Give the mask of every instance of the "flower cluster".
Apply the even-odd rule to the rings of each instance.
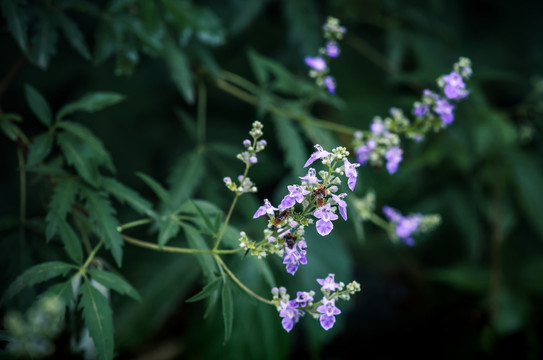
[[[392,224],[394,231],[394,238],[397,238],[409,246],[413,246],[415,242],[411,235],[415,233],[430,231],[440,223],[440,219],[439,215],[433,215],[411,214],[407,216],[403,216],[399,211],[388,206],[384,206],[382,210],[385,215]]]
[[[305,57],[305,62],[311,69],[309,74],[311,78],[314,78],[316,83],[319,87],[325,87],[329,93],[335,93],[336,83],[335,85],[335,80],[329,73],[327,62],[332,58],[338,57],[340,53],[340,48],[337,42],[342,39],[344,34],[346,33],[346,29],[339,24],[339,20],[332,17],[328,17],[326,22],[323,26],[323,34],[326,41],[325,46],[319,49],[319,56],[313,57],[309,56]]]
[[[300,264],[306,264],[307,243],[304,238],[305,227],[316,220],[316,230],[322,237],[330,234],[334,227],[333,222],[339,218],[337,211],[343,219],[347,221],[347,204],[344,199],[348,193],[338,193],[341,182],[339,175],[344,175],[347,179],[347,187],[353,192],[356,185],[358,163],[351,163],[347,158],[349,152],[343,147],[338,147],[329,152],[317,144],[314,152],[305,163],[305,167],[311,166],[315,161],[319,160],[328,168],[317,173],[314,167],[310,167],[306,175],[300,177],[301,183],[287,186],[288,192],[277,207],[273,206],[268,199],[264,199],[264,204],[257,209],[252,218],[256,218],[267,215],[269,219],[267,228],[264,232],[264,240],[257,243],[250,241],[243,233],[240,239],[240,246],[251,251],[251,254],[262,257],[269,253],[274,253],[282,256],[287,272],[294,275]]]
[[[321,326],[326,330],[332,328],[336,321],[335,315],[339,315],[342,311],[337,308],[335,303],[336,299],[350,300],[350,295],[360,291],[360,286],[355,280],[346,286],[342,282],[336,283],[334,279],[335,275],[331,273],[325,279],[316,279],[321,286],[322,298],[319,302],[314,302],[315,292],[298,291],[296,298],[291,300],[289,295],[284,287],[277,288],[277,287],[272,288],[273,301],[276,305],[279,315],[282,319],[282,326],[289,333],[294,326],[305,313],[309,313],[314,318],[319,320]]]
[[[381,166],[385,161],[387,170],[391,174],[396,172],[400,163],[403,159],[403,151],[400,145],[400,135],[403,134],[416,141],[421,141],[426,133],[432,129],[438,131],[451,124],[454,119],[454,111],[455,105],[451,102],[465,99],[469,93],[464,82],[469,79],[472,73],[470,60],[462,57],[454,66],[452,72],[439,78],[437,82],[441,90],[440,95],[426,88],[423,92],[421,101],[414,102],[412,112],[414,116],[413,122],[398,108],[390,108],[390,115],[384,119],[376,116],[370,125],[370,131],[355,133],[354,144],[358,162],[363,165],[369,163],[376,166]]]
[[[228,189],[240,195],[249,192],[256,192],[257,188],[247,175],[248,169],[259,161],[256,154],[263,150],[267,144],[266,140],[263,139],[259,140],[263,134],[262,130],[263,126],[258,120],[252,123],[252,128],[249,133],[252,137],[252,141],[248,139],[243,140],[243,144],[246,150],[238,154],[237,153],[237,158],[246,164],[246,169],[244,174],[238,176],[238,180],[239,184],[234,183],[230,177],[224,177],[223,180]]]

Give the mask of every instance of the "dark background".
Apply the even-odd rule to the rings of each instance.
[[[112,297],[118,358],[254,358],[393,359],[408,356],[439,359],[542,359],[543,221],[542,117],[543,113],[543,4],[539,1],[387,1],[233,0],[191,2],[195,8],[213,12],[212,19],[202,16],[197,25],[212,38],[205,41],[190,40],[186,48],[196,96],[198,84],[206,84],[207,99],[205,174],[194,188],[192,197],[213,201],[226,211],[232,198],[221,183],[222,176],[237,176],[243,166],[234,158],[254,119],[262,120],[269,145],[251,175],[259,187],[257,195],[242,199],[232,221],[235,226],[257,236],[265,223],[250,219],[264,197],[278,203],[289,185],[305,172],[289,165],[272,116],[214,86],[212,67],[197,55],[202,47],[216,66],[257,83],[247,53],[250,49],[281,64],[303,82],[308,79],[303,59],[323,45],[320,28],[327,16],[336,16],[347,29],[340,57],[332,62],[331,71],[337,82],[337,100],[319,102],[311,111],[315,117],[365,130],[375,115],[385,116],[392,105],[408,111],[425,88],[437,89],[435,78],[448,72],[460,55],[471,58],[473,67],[469,98],[457,106],[453,125],[417,144],[407,143],[399,172],[391,177],[383,168],[360,168],[357,196],[375,190],[378,209],[386,203],[404,212],[440,213],[443,224],[431,233],[418,236],[415,248],[392,244],[383,231],[370,223],[363,223],[363,232],[353,230],[354,208],[349,206],[351,222],[338,222],[333,235],[309,241],[308,268],[301,268],[294,279],[283,272],[279,259],[270,259],[278,283],[294,294],[296,290],[316,288],[315,278],[334,271],[337,280],[361,282],[362,292],[340,305],[342,312],[333,330],[326,332],[307,316],[287,335],[275,310],[236,293],[233,339],[223,345],[223,322],[218,308],[203,320],[206,303],[184,303],[203,286],[197,260],[187,255],[160,254],[126,245],[121,272],[145,298],[142,305],[122,296]],[[156,203],[156,198],[133,173],[141,171],[164,183],[175,180],[171,169],[197,145],[178,115],[181,111],[193,123],[197,115],[197,104],[177,87],[167,62],[128,37],[107,36],[113,50],[99,62],[101,17],[72,8],[66,11],[81,29],[93,59],[85,60],[60,34],[45,68],[26,60],[4,21],[0,25],[0,75],[3,79],[0,106],[3,112],[21,113],[24,121],[20,126],[30,137],[44,130],[25,104],[24,84],[31,84],[46,97],[54,110],[86,93],[99,90],[123,93],[127,100],[99,113],[78,115],[74,119],[90,128],[102,140],[115,161],[117,178]],[[17,235],[3,230],[0,236],[2,290],[28,266],[58,257],[62,250],[35,236],[25,249],[17,246]],[[5,137],[0,142],[0,214],[5,220],[19,213],[19,180],[15,145]],[[265,297],[270,290],[250,258],[229,262],[246,284]],[[44,218],[47,201],[41,182],[28,180],[28,218]],[[113,22],[139,14],[138,2],[120,2],[116,11],[108,1],[97,1],[98,12],[112,14]],[[117,203],[119,222],[134,220],[134,213]],[[313,140],[296,122],[309,156]],[[58,341],[58,352],[67,351],[70,333],[65,332]],[[350,147],[349,136],[331,133],[338,144]],[[126,59],[133,50],[139,54],[137,63]],[[28,1],[30,7],[43,8],[42,1]],[[62,7],[65,2],[50,1],[48,6]],[[145,229],[134,234],[153,239]],[[218,30],[206,27],[218,18]],[[30,25],[29,33],[40,33]]]

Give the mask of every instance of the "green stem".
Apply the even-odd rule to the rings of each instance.
[[[303,123],[306,123],[340,133],[351,135],[360,130],[347,126],[312,117],[305,114],[294,114],[286,111],[272,104],[267,104],[266,109],[272,113]],[[224,80],[218,80],[216,83],[217,87],[234,96],[250,104],[254,105],[258,105],[258,98],[255,96],[237,87],[230,84]]]
[[[103,244],[103,240],[101,240],[92,251],[89,255],[86,261],[80,269],[80,271],[83,275],[84,274],[87,268],[93,260],[99,250]]]
[[[389,223],[374,213],[371,213],[369,220],[373,222],[374,224],[379,226],[388,232],[390,232],[391,228]]]
[[[150,219],[139,219],[141,220],[137,220],[123,224],[117,228],[117,231],[122,232],[123,230],[138,226],[150,223],[153,221]]]
[[[223,261],[219,256],[215,254],[214,256],[216,260],[221,266],[228,274],[234,282],[240,286],[243,290],[256,299],[264,303],[275,306],[275,303],[272,301],[264,298],[255,293],[251,290],[238,279],[226,265]]]
[[[242,248],[236,249],[226,249],[222,250],[214,249],[210,250],[206,249],[200,249],[184,248],[169,246],[163,246],[161,247],[156,244],[144,241],[122,234],[120,235],[125,241],[134,245],[153,250],[166,252],[177,253],[200,254],[233,254],[244,250]]]

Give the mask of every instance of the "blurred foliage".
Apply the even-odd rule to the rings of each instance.
[[[0,249],[2,304],[0,315],[30,313],[52,292],[69,303],[74,297],[70,281],[81,281],[79,307],[67,312],[65,328],[53,340],[57,358],[78,349],[92,358],[82,319],[92,333],[103,333],[103,343],[96,345],[101,357],[135,358],[349,358],[354,354],[377,359],[410,355],[426,358],[541,358],[543,331],[543,221],[543,53],[540,2],[414,0],[314,1],[310,0],[198,1],[102,0],[1,0],[0,147]],[[224,176],[236,177],[241,167],[235,156],[254,118],[263,122],[268,146],[251,175],[260,192],[240,198],[224,240],[226,247],[236,248],[239,228],[256,238],[265,224],[250,218],[264,197],[278,204],[288,184],[296,181],[313,143],[349,146],[351,138],[340,125],[366,130],[373,116],[386,114],[392,105],[408,110],[424,88],[435,88],[435,77],[445,73],[460,55],[473,61],[470,99],[457,107],[454,125],[420,143],[407,144],[399,172],[391,177],[384,169],[361,167],[357,195],[375,190],[378,208],[386,203],[405,212],[440,213],[443,221],[438,230],[419,238],[414,248],[390,244],[381,228],[357,221],[338,224],[333,235],[310,242],[309,264],[294,277],[285,274],[279,259],[271,259],[268,267],[252,258],[226,257],[229,267],[251,290],[268,298],[271,286],[285,285],[289,289],[314,289],[317,279],[335,271],[337,280],[357,279],[364,290],[345,306],[334,329],[327,332],[306,318],[291,334],[284,333],[275,309],[251,300],[231,281],[217,276],[216,265],[209,256],[162,253],[126,244],[116,228],[143,216],[152,220],[151,226],[129,229],[128,235],[162,244],[210,248],[209,237],[194,229],[216,230],[232,199],[221,180]],[[320,27],[328,15],[337,17],[348,30],[340,57],[331,65],[338,87],[335,98],[320,91],[308,79],[303,56],[314,55],[321,44]],[[76,272],[99,237],[107,240],[97,254],[102,267],[84,281]],[[205,302],[185,302],[209,283],[221,279]],[[170,219],[179,210],[188,220],[181,225]],[[298,99],[311,98],[319,101],[312,107]],[[1,330],[0,339],[5,345],[8,332]]]

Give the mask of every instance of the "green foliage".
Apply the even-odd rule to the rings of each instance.
[[[113,317],[111,309],[105,296],[88,281],[84,281],[80,288],[79,292],[81,296],[79,307],[82,311],[85,324],[89,330],[90,337],[91,337],[97,350],[98,356],[101,360],[106,360],[113,359],[114,350],[113,327]]]
[[[49,105],[43,96],[35,89],[31,85],[26,85],[25,90],[27,101],[31,110],[42,123],[47,126],[51,126],[51,120],[52,116],[51,111]]]
[[[125,294],[140,302],[142,301],[141,297],[135,289],[121,276],[107,271],[95,269],[91,269],[87,272],[92,278],[107,288],[112,289],[116,291],[121,294]]]

